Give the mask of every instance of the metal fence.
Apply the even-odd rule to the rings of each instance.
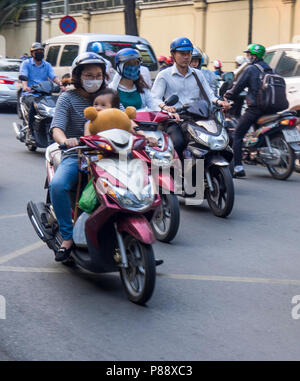
[[[123,0],[93,0],[89,1],[69,0],[69,14],[75,13],[79,13],[85,10],[93,11],[107,9],[117,7],[125,5],[124,4]],[[56,15],[63,15],[65,11],[64,2],[63,0],[54,0],[42,3],[42,14],[45,15],[49,14]],[[35,4],[25,7],[23,13],[22,11],[21,19],[31,19],[36,17],[36,8]],[[145,3],[156,2],[162,0],[141,0]]]

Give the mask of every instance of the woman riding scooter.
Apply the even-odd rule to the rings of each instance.
[[[57,103],[54,117],[50,128],[54,139],[59,144],[70,148],[78,145],[78,138],[84,135],[84,126],[86,121],[83,112],[86,107],[92,106],[95,96],[99,90],[103,90],[106,86],[104,79],[106,71],[106,67],[105,63],[100,56],[94,53],[84,53],[75,58],[72,64],[72,79],[75,89],[62,93],[59,97]],[[77,155],[73,153],[70,155],[63,155],[63,159],[59,166],[49,187],[51,200],[58,222],[61,235],[63,239],[60,249],[55,253],[55,261],[62,261],[68,258],[71,252],[73,244],[72,234],[73,230],[71,207],[69,192],[76,185],[78,178],[78,162]]]

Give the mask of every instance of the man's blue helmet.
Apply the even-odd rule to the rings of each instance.
[[[184,37],[179,37],[172,41],[170,45],[170,50],[171,52],[180,51],[193,51],[193,45],[191,41],[188,38]]]

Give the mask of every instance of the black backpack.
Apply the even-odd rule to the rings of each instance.
[[[258,64],[254,65],[259,69],[261,73],[260,77],[261,81],[261,86],[258,92],[258,96],[257,101],[258,105],[264,112],[269,113],[275,113],[286,109],[290,106],[286,96],[286,86],[285,81],[283,77],[275,73],[271,68],[265,69]]]

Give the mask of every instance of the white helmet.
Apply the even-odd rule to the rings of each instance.
[[[222,66],[222,64],[220,60],[214,60],[213,62],[213,66],[216,68],[221,68]]]
[[[246,57],[242,56],[236,56],[235,61],[238,65],[241,65],[246,62]]]
[[[95,53],[91,52],[86,52],[79,55],[74,59],[72,63],[71,69],[72,75],[76,69],[83,65],[89,64],[93,64],[98,65],[102,68],[103,74],[104,76],[106,72],[106,63],[103,58],[99,55]]]

